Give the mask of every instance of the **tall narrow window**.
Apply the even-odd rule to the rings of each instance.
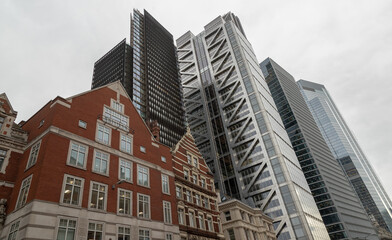
[[[27,169],[34,165],[36,163],[38,155],[41,142],[40,140],[39,142],[38,142],[31,147],[31,149],[28,161],[26,168]]]
[[[8,237],[7,239],[10,240],[15,240],[17,239],[17,235],[19,228],[20,221],[18,221],[12,224],[9,232]]]
[[[62,203],[67,204],[78,206],[82,205],[81,204],[81,199],[83,194],[82,192],[83,184],[84,180],[82,178],[72,177],[74,176],[65,175],[64,178],[64,182],[62,194]]]
[[[187,160],[188,164],[192,165],[190,164],[192,164],[192,159],[191,155],[187,155]]]
[[[124,180],[130,182],[132,182],[132,163],[128,161],[121,159],[118,161],[120,162],[119,173],[119,179]]]
[[[199,214],[199,228],[201,229],[205,229],[204,222],[204,215],[203,214]]]
[[[211,217],[207,217],[207,221],[208,231],[213,231],[212,218]]]
[[[128,135],[120,134],[120,150],[124,152],[126,152],[132,154],[132,137]]]
[[[173,238],[172,234],[167,233],[166,236],[165,240],[173,240]]]
[[[196,167],[198,167],[198,159],[195,157],[193,157],[193,165]]]
[[[234,232],[235,231],[231,228],[226,231],[228,231],[229,239],[230,240],[236,240]]]
[[[90,205],[89,205],[91,209],[106,210],[106,202],[107,186],[103,184],[92,182],[90,196]]]
[[[191,192],[188,190],[185,191],[186,196],[186,200],[189,202],[191,202]]]
[[[138,170],[138,184],[144,186],[149,187],[149,169],[146,167],[139,165],[137,166]]]
[[[189,212],[189,226],[191,227],[195,227],[195,223],[194,220],[195,222],[194,216],[195,218],[194,212],[190,211]]]
[[[142,218],[150,218],[150,196],[141,194],[138,194],[138,216]]]
[[[0,171],[1,171],[5,158],[7,154],[7,151],[0,149]]]
[[[199,194],[195,194],[195,201],[196,205],[200,206],[200,195]]]
[[[32,177],[32,175],[30,175],[30,176],[24,179],[21,185],[21,186],[17,202],[16,209],[18,209],[22,207],[26,204],[27,199],[30,186]]]
[[[201,187],[206,188],[206,179],[205,178],[201,178]]]
[[[0,130],[5,120],[5,118],[1,116],[0,117]]]
[[[167,223],[172,223],[171,210],[171,206],[170,202],[164,201],[163,201],[164,217],[164,222]]]
[[[98,125],[96,139],[97,141],[107,145],[111,144],[110,143],[110,137],[111,129],[103,125],[99,124]]]
[[[118,213],[122,214],[131,215],[132,213],[131,209],[132,203],[131,201],[132,197],[132,193],[133,192],[122,189],[119,189],[118,192],[119,196],[118,197]]]
[[[185,180],[188,180],[189,178],[189,171],[188,170],[184,170],[184,176]]]
[[[93,167],[93,171],[97,173],[105,174],[106,175],[108,174],[109,156],[108,154],[99,151],[95,151],[95,155]]]
[[[182,197],[182,190],[180,186],[176,186],[176,197],[181,199]]]
[[[169,177],[167,175],[163,175],[162,173],[162,192],[168,194],[169,194]]]
[[[192,177],[192,182],[195,184],[197,184],[197,174],[193,174]]]
[[[130,227],[126,227],[120,226],[118,227],[117,238],[119,240],[131,240],[131,231]]]
[[[182,208],[178,208],[178,218],[179,224],[180,224],[184,225],[185,223],[184,209]]]
[[[85,168],[86,161],[86,157],[88,149],[86,146],[74,142],[70,142],[70,152],[68,162],[69,165],[71,165],[82,168]]]
[[[59,222],[58,230],[57,235],[57,240],[71,240],[75,239],[76,227],[76,220],[66,219],[61,218]]]
[[[99,223],[91,223],[90,221],[88,229],[88,234],[87,239],[102,240],[103,240],[103,224]]]

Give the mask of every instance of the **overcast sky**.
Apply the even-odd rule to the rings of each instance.
[[[204,26],[216,17],[229,11],[235,13],[240,19],[246,34],[254,49],[259,62],[269,56],[294,76],[296,80],[303,79],[320,83],[326,86],[375,169],[390,196],[392,195],[392,90],[392,1],[360,1],[356,0],[334,1],[228,1],[199,0],[195,1],[147,1],[94,0],[88,1],[65,0],[58,1],[0,0],[0,93],[5,91],[18,115],[17,121],[26,120],[50,100],[58,96],[67,97],[90,89],[94,62],[124,38],[129,40],[130,14],[134,8],[149,11],[176,39],[190,29],[195,35],[202,31]]]

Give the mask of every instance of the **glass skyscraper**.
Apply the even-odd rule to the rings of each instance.
[[[278,239],[318,239],[330,239],[298,161],[267,85],[264,79],[251,45],[245,35],[239,19],[231,12],[215,19],[204,27],[204,31],[196,36],[189,31],[177,39],[179,66],[184,95],[184,102],[187,122],[198,146],[214,176],[215,184],[224,194],[241,200],[249,205],[258,207],[274,220],[274,226]]]
[[[353,239],[357,238],[378,239],[375,230],[358,199],[352,187],[343,172],[341,168],[332,155],[319,130],[307,106],[293,77],[272,59],[268,58],[260,64],[261,68],[286,130],[306,178],[313,196],[327,229],[331,239]]]
[[[371,219],[381,227],[390,231],[392,230],[392,203],[372,167],[338,109],[325,87],[323,85],[303,80],[299,80],[297,83],[318,126],[327,144],[335,158],[341,165],[359,197],[364,207]]]
[[[133,102],[137,110],[141,116],[147,123],[156,121],[160,129],[159,137],[159,141],[169,146],[174,146],[181,138],[185,132],[185,121],[182,97],[182,90],[178,70],[176,51],[174,43],[173,36],[152,16],[145,9],[143,13],[135,9],[131,17],[131,38],[130,45],[127,44],[125,39],[94,64],[94,74],[92,84],[92,88],[100,87],[109,83],[120,80]]]

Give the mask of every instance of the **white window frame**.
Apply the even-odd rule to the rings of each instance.
[[[68,153],[67,160],[67,165],[72,166],[77,168],[86,169],[87,162],[88,156],[89,147],[83,144],[78,143],[80,142],[70,141]],[[77,156],[77,158],[75,164],[70,163],[71,158],[73,149],[73,144],[78,145]],[[85,149],[85,154],[83,162],[83,166],[79,166],[77,163],[78,163],[78,159],[80,152],[80,147],[84,147]]]
[[[133,163],[130,161],[126,160],[122,158],[119,158],[118,176],[119,181],[120,180],[123,180],[130,183],[133,183]],[[130,178],[129,180],[125,178],[122,178],[121,176],[122,162],[124,162],[130,164]],[[123,167],[126,168],[128,167]]]
[[[200,185],[201,187],[206,189],[206,178],[202,176],[200,176]]]
[[[105,122],[109,124],[125,131],[129,131],[129,117],[111,107],[109,107],[106,105],[104,105],[103,110],[102,120]]]
[[[132,235],[131,226],[125,225],[121,225],[117,224],[116,227],[116,239],[118,239],[120,234],[121,235],[124,236],[122,237],[129,236],[129,239],[133,239],[131,237]],[[120,233],[119,228],[123,228],[124,230],[125,231],[122,233]],[[128,229],[129,229],[129,233],[126,233],[125,230]],[[122,239],[124,239],[123,237]]]
[[[138,239],[141,239],[140,237],[144,237],[142,239],[145,240],[151,240],[151,230],[149,229],[143,228],[139,228],[138,231]],[[140,235],[141,231],[143,231],[143,236]],[[148,232],[148,236],[145,235],[146,232]]]
[[[201,199],[200,194],[195,193],[194,196],[195,194],[195,204],[199,206],[201,206]]]
[[[66,174],[64,174],[62,189],[60,200],[60,204],[62,205],[75,206],[81,207],[81,205],[83,197],[84,184],[84,180],[85,179],[74,176]],[[66,185],[68,184],[67,181],[67,179],[68,177],[76,179],[81,181],[78,203],[76,204],[68,203],[64,203],[64,198]],[[74,184],[72,184],[72,185],[71,200],[74,192]]]
[[[78,126],[84,129],[87,129],[87,122],[83,121],[84,120],[79,120],[78,122]]]
[[[190,173],[189,169],[185,168],[183,168],[184,175],[184,179],[189,181],[190,179]],[[188,172],[187,173],[187,174],[184,173]]]
[[[166,223],[171,224],[172,222],[171,205],[171,203],[167,201],[163,201],[163,209],[164,223]]]
[[[2,152],[5,154],[1,154],[0,157],[0,173],[4,173],[5,175],[5,166],[8,165],[8,164],[10,153],[11,152],[5,149],[0,148],[0,152]],[[3,171],[3,167],[4,165],[4,169]]]
[[[132,156],[133,152],[133,137],[132,135],[128,135],[126,134],[120,133],[120,151],[131,154]],[[125,142],[125,146],[128,143],[130,144],[129,149],[129,151],[126,146],[125,147],[124,149],[122,146],[123,138],[125,138],[124,142]],[[128,140],[129,138],[129,142]]]
[[[187,154],[187,163],[190,165],[192,165],[192,155],[191,154]]]
[[[105,240],[105,223],[103,222],[93,221],[89,221],[88,224],[87,231],[87,235],[88,237],[88,233],[90,230],[90,223],[93,224],[95,224],[95,229],[93,230],[94,232],[94,240],[95,238],[96,232],[101,232],[102,234],[102,240]],[[103,225],[102,226],[102,231],[97,231],[97,224]]]
[[[149,168],[143,165],[141,165],[137,164],[137,184],[140,186],[146,187],[150,187],[150,179]],[[147,175],[147,185],[146,185],[143,183],[144,181],[140,183],[139,180],[139,171],[141,173],[140,174]],[[140,170],[144,169],[147,169],[147,173],[146,174],[143,170],[143,172],[141,172],[140,171]]]
[[[96,138],[95,138],[97,142],[102,143],[102,144],[110,146],[111,145],[111,141],[112,129],[109,127],[103,124],[99,123],[97,123],[96,128]],[[102,139],[99,138],[99,133],[100,129],[98,128],[102,127],[103,128]],[[108,134],[108,140],[107,143],[104,139],[104,134]],[[105,131],[108,130],[108,133]]]
[[[109,175],[110,158],[110,154],[105,152],[101,151],[95,149],[94,151],[94,155],[92,167],[92,172],[99,174],[101,174],[107,176]],[[101,163],[100,164],[100,169],[98,170],[95,169],[95,164],[98,153],[99,154],[101,155],[100,159]],[[104,172],[102,172],[102,161],[106,159],[104,159],[103,158],[104,155],[107,155],[106,163],[107,161],[106,167],[106,171]]]
[[[199,162],[197,157],[196,156],[192,156],[192,165],[197,168],[198,168],[198,164]]]
[[[113,99],[111,99],[111,108],[117,111],[118,112],[123,114],[124,112],[124,104],[120,103],[120,102]],[[120,110],[116,108],[117,105],[121,107],[121,109]]]
[[[33,144],[31,148],[30,147],[30,152],[28,160],[26,167],[26,170],[30,168],[36,164],[38,157],[41,144],[42,140],[41,138],[40,140]]]
[[[200,229],[205,230],[205,229],[204,214],[202,213],[198,213],[199,227]]]
[[[185,190],[185,200],[188,202],[192,202],[192,194],[190,190],[186,189],[183,189]]]
[[[197,185],[198,183],[198,174],[194,173],[193,172],[191,180],[192,182],[193,183]]]
[[[133,192],[125,189],[119,188],[118,189],[118,198],[117,209],[117,213],[123,215],[132,216],[132,200]],[[125,213],[125,210],[124,212],[120,212],[120,206],[121,208],[120,204],[121,192],[122,190],[125,194],[128,193],[130,195],[129,200],[129,213]],[[126,198],[128,197],[123,197]]]
[[[207,230],[212,232],[214,231],[213,222],[213,217],[211,215],[207,215]]]
[[[149,195],[145,195],[145,194],[138,193],[137,196],[137,217],[144,219],[151,219],[151,199]],[[140,216],[141,210],[139,206],[140,206],[139,201],[140,201],[139,197],[147,197],[148,201],[147,200],[148,210],[147,214],[144,213],[144,211],[142,212],[143,214],[144,215]],[[143,206],[145,202],[143,199]]]
[[[99,183],[101,182],[90,181],[89,202],[88,200],[88,209],[98,211],[106,211],[107,207],[107,200],[108,190],[108,186],[107,184]],[[99,195],[97,195],[97,206],[95,207],[93,207],[91,206],[92,202],[92,196],[93,186],[94,184],[98,184],[98,194],[101,192],[99,188],[102,186],[106,187],[105,188],[105,193],[103,199],[101,200],[105,201],[103,203],[103,209],[98,209],[98,201],[102,199],[99,199]]]
[[[177,185],[176,186],[176,197],[180,199],[182,199],[183,194],[182,191],[183,191],[181,186]],[[179,192],[177,191],[179,188]]]
[[[18,239],[17,236],[19,231],[20,221],[21,220],[18,220],[14,222],[13,223],[10,227],[10,229],[8,235],[7,240],[14,240]]]
[[[33,174],[31,174],[31,175],[25,178],[22,182],[20,186],[17,202],[15,209],[19,209],[26,205],[27,200],[29,191],[31,185]]]
[[[186,225],[185,210],[184,208],[180,207],[178,207],[178,221],[180,225]],[[180,211],[181,209],[182,211],[182,212]]]
[[[195,213],[193,210],[188,210],[188,218],[189,224],[187,224],[191,227],[196,228]],[[191,215],[192,213],[192,217],[191,219]]]
[[[163,193],[166,194],[170,195],[170,191],[169,176],[164,174],[161,174],[162,190]]]
[[[75,221],[74,236],[73,240],[77,238],[77,234],[78,224],[77,218],[74,218],[61,216],[58,217],[57,218],[56,235],[56,239],[58,239],[58,236],[60,228],[65,228],[66,230],[65,240],[66,238],[67,240],[68,229],[74,229],[69,227],[69,221]],[[67,220],[67,226],[65,227],[61,227],[60,224],[61,220]]]

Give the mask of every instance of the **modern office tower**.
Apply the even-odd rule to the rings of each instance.
[[[356,239],[354,238],[378,239],[376,233],[357,196],[337,161],[333,157],[318,128],[297,86],[293,77],[286,71],[271,59],[267,58],[260,65],[273,98],[293,147],[297,156],[321,215],[329,233],[331,239]]]
[[[239,20],[231,12],[215,19],[204,27],[204,31],[195,36],[189,31],[177,40],[178,54],[181,79],[184,93],[184,102],[187,120],[196,143],[214,176],[215,184],[223,194],[236,198],[254,207],[261,208],[265,214],[273,219],[273,225],[278,239],[329,239],[329,237],[295,154],[260,69],[256,57],[250,44],[243,33]]]
[[[157,121],[160,129],[159,141],[169,146],[174,146],[181,138],[185,132],[185,121],[182,97],[182,90],[178,72],[176,49],[174,45],[173,36],[156,20],[144,9],[144,14],[135,9],[131,18],[131,38],[130,45],[127,44],[125,39],[95,63],[92,89],[98,87],[120,80],[129,95],[142,118],[148,123]]]
[[[144,9],[144,15],[137,10],[134,10],[131,20],[131,45],[133,49],[133,95],[132,99],[140,114],[147,122],[157,120],[160,128],[160,141],[169,146],[175,145],[181,138],[185,132],[185,124],[181,84],[178,72],[176,49],[174,45],[173,36],[156,20]]]
[[[323,85],[303,80],[299,80],[297,83],[306,102],[327,144],[335,158],[339,162],[354,188],[369,216],[375,220],[378,225],[388,230],[392,230],[392,203],[377,176],[358,143],[353,134],[350,130],[334,102],[326,89]]]
[[[95,62],[94,66],[92,84],[91,88],[93,89],[99,87],[118,81],[120,81],[126,90],[130,97],[132,97],[132,49],[130,45],[126,43],[126,39],[124,39],[97,61]]]

